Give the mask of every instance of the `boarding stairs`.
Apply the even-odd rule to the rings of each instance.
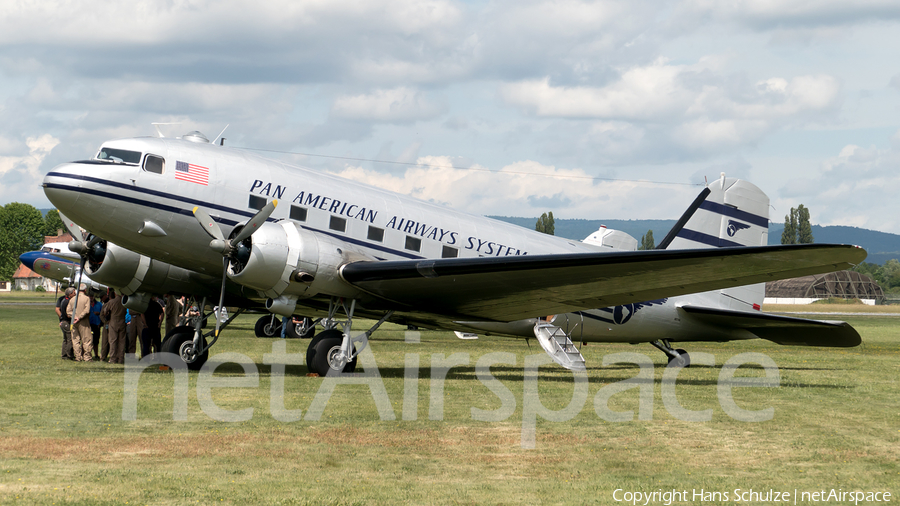
[[[534,333],[536,338],[546,353],[558,364],[567,369],[572,370],[582,371],[586,370],[585,361],[579,350],[574,345],[569,335],[563,329],[545,321],[539,321],[535,324]]]

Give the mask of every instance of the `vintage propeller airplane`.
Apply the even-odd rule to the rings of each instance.
[[[323,329],[310,342],[306,360],[310,372],[352,371],[371,334],[385,321],[422,327],[466,331],[496,324],[495,334],[522,335],[509,326],[532,325],[532,335],[548,332],[546,315],[580,315],[597,308],[624,307],[665,298],[848,268],[864,260],[866,251],[850,245],[800,245],[619,251],[596,244],[559,238],[479,216],[474,216],[330,175],[274,161],[212,143],[194,131],[180,138],[150,137],[106,141],[91,159],[60,164],[45,176],[43,190],[65,219],[90,231],[84,236],[77,235],[70,247],[81,256],[86,275],[125,294],[126,306],[142,312],[151,294],[174,293],[193,296],[204,309],[209,301],[240,309],[206,333],[199,327],[177,327],[167,336],[162,349],[179,355],[192,369],[201,367],[221,331],[244,309],[261,309],[282,316],[300,314],[317,318]],[[727,202],[703,208],[704,199],[694,203],[729,231],[742,232],[749,214]],[[368,331],[354,337],[349,330],[355,316],[378,320]],[[720,242],[681,225],[672,234]],[[672,358],[683,354],[656,336],[657,344]],[[570,346],[554,338],[556,348]]]
[[[97,291],[105,291],[107,287],[92,280],[88,276],[81,273],[79,268],[80,260],[80,255],[70,250],[67,242],[50,242],[44,244],[40,250],[23,253],[19,256],[19,260],[31,270],[44,277],[69,285],[85,284]]]

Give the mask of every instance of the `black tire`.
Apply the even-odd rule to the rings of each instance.
[[[280,317],[272,315],[266,315],[258,319],[255,325],[255,332],[257,337],[263,337],[267,338],[280,337],[281,333],[281,327],[282,325]]]
[[[337,336],[342,338],[342,333],[336,329],[332,329],[330,330],[325,330],[314,336],[308,346],[306,358],[307,366],[310,372],[314,372],[312,366],[313,358],[316,352],[315,350],[316,345],[323,339],[330,337]]]
[[[687,351],[683,349],[675,349],[676,353],[678,353],[679,357],[669,357],[668,365],[676,366],[680,366],[685,368],[690,367],[691,362],[690,357]]]
[[[315,334],[315,328],[312,324],[312,320],[309,318],[303,318],[303,323],[307,326],[307,330],[302,334],[298,332],[299,326],[290,321],[288,322],[285,333],[285,336],[289,338],[300,339],[307,339],[312,338]]]
[[[310,343],[307,353],[307,367],[311,373],[315,373],[323,377],[332,369],[329,358],[339,351],[343,340],[343,333],[336,329],[323,331],[315,337]],[[347,373],[354,372],[357,364],[357,357],[352,360],[343,367],[343,372]]]
[[[180,356],[190,370],[199,370],[208,359],[208,350],[196,357],[190,357],[186,352],[193,340],[195,329],[188,326],[183,326],[174,328],[164,342],[164,345],[161,347],[163,352],[171,353]],[[203,342],[204,347],[208,344],[204,337]]]

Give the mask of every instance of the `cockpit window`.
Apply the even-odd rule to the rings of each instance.
[[[99,160],[106,160],[117,163],[139,164],[141,160],[141,153],[139,152],[103,147],[97,157]]]
[[[143,168],[145,171],[159,174],[163,174],[165,162],[163,158],[155,155],[148,154],[145,158]]]

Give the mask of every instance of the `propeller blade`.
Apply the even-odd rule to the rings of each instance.
[[[222,309],[222,305],[224,301],[224,294],[226,285],[227,275],[227,271],[230,262],[227,256],[223,260],[223,271],[222,284],[220,294],[219,304],[215,310],[215,317],[216,323],[215,334],[216,338],[219,334],[221,322],[220,319],[220,313]]]
[[[84,237],[81,231],[80,227],[66,217],[62,212],[57,212],[60,218],[67,229],[74,239],[79,242],[84,242]]]
[[[270,216],[276,207],[278,202],[277,200],[273,200],[261,209],[257,214],[252,217],[231,242],[232,248],[258,230],[259,226],[263,224]]]
[[[194,207],[193,212],[194,216],[208,234],[214,239],[225,242],[225,238],[221,229],[215,221],[205,211],[198,207]]]

